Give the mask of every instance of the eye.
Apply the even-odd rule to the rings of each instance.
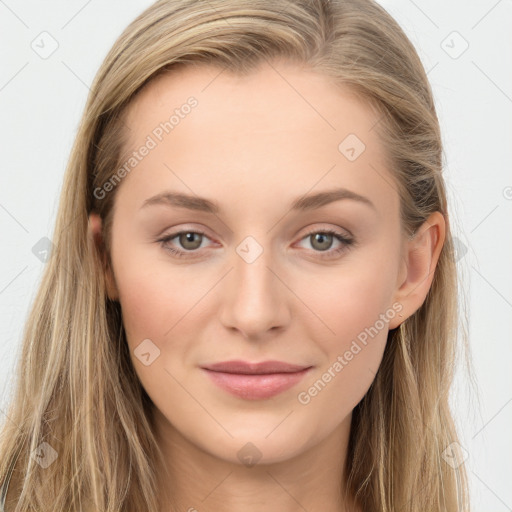
[[[308,240],[313,248],[312,251],[318,253],[319,258],[332,258],[347,250],[351,246],[355,244],[355,240],[335,230],[331,229],[317,230],[308,233],[301,241]],[[196,257],[195,253],[204,246],[203,241],[210,238],[202,231],[185,230],[167,235],[162,238],[157,240],[164,249],[177,257]],[[340,244],[337,248],[331,249],[334,243]],[[176,247],[176,245],[180,245],[182,249]],[[175,238],[177,242],[171,243]]]
[[[158,240],[163,248],[178,257],[189,256],[194,252],[201,248],[202,243],[207,236],[205,233],[198,231],[187,230],[189,231],[182,231],[170,234]],[[177,239],[177,243],[185,250],[181,250],[171,246],[170,242],[175,239]]]
[[[320,230],[310,231],[301,241],[306,240],[310,242],[314,252],[323,253],[318,255],[322,258],[332,258],[347,250],[352,245],[356,242],[354,239],[336,231],[331,229]],[[336,249],[330,250],[336,241],[339,245]]]

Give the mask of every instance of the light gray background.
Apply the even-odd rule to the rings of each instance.
[[[452,400],[467,460],[475,512],[512,510],[512,370],[512,169],[512,1],[381,0],[381,4],[398,20],[419,51],[433,88],[442,127],[446,158],[446,179],[450,196],[453,227],[460,242],[460,268],[465,280],[463,292],[467,297],[470,314],[470,341],[479,397],[459,372]],[[3,410],[8,400],[24,322],[45,265],[31,250],[42,237],[52,237],[61,180],[91,81],[109,48],[125,26],[152,1],[148,0],[68,0],[28,1],[0,0],[0,132],[1,150],[0,222],[1,230],[0,277],[0,422],[7,421]],[[52,49],[52,44],[59,46],[51,56],[38,54]]]

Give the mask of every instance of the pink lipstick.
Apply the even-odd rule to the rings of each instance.
[[[204,365],[202,368],[217,386],[236,396],[249,400],[266,399],[285,391],[298,383],[312,367],[310,366],[297,365],[279,361],[266,361],[258,363],[253,363],[237,360]]]

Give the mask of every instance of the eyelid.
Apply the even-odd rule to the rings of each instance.
[[[348,229],[339,227],[340,226],[335,226],[327,224],[322,226],[314,225],[311,229],[307,228],[307,232],[302,236],[301,240],[306,236],[316,233],[331,232],[335,233],[343,237],[348,238],[354,238],[354,236]]]
[[[189,225],[185,224],[180,224],[174,227],[168,227],[161,232],[158,236],[158,238],[166,237],[171,236],[175,236],[184,232],[195,232],[203,234],[212,240],[213,237],[209,234],[209,230],[206,228],[196,226],[192,224]]]

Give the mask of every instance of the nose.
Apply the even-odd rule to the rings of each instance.
[[[287,327],[291,317],[289,301],[292,295],[283,282],[283,276],[279,276],[271,259],[269,251],[264,250],[255,261],[246,260],[235,252],[233,259],[233,269],[223,282],[221,293],[222,299],[220,318],[225,328],[241,333],[247,339],[255,340],[264,338],[270,331],[277,331]]]

